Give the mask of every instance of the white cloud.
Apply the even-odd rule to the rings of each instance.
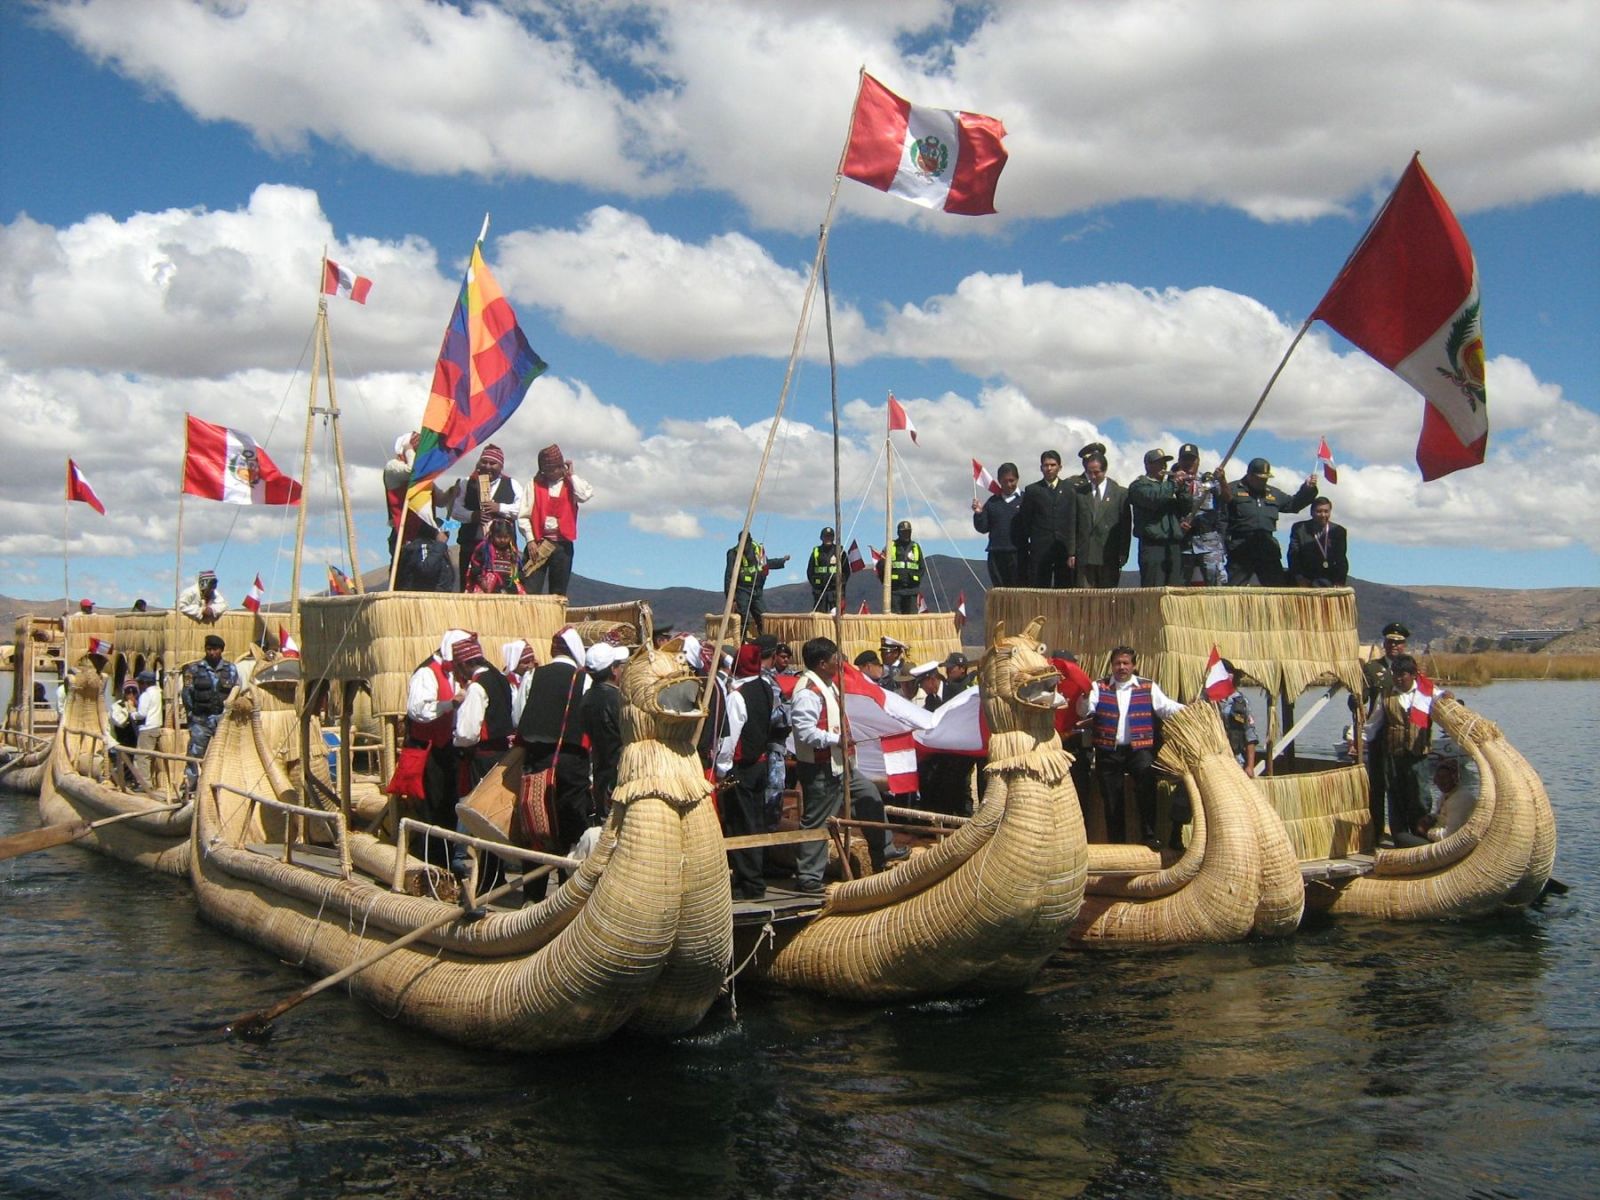
[[[643,532],[675,539],[698,539],[706,536],[699,519],[693,514],[678,510],[668,512],[650,513],[630,513],[629,524]]]

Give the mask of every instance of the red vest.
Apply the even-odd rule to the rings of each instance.
[[[431,747],[449,746],[453,743],[455,717],[453,711],[446,711],[433,720],[425,722],[408,718],[408,734],[412,739],[424,742]],[[436,656],[431,656],[423,665],[432,670],[436,680],[438,699],[442,704],[456,697],[450,675]]]
[[[549,493],[549,487],[536,477],[532,484],[533,498],[532,531],[535,540],[545,539],[546,516],[554,516],[557,522],[557,532],[559,539],[571,543],[575,542],[577,531],[577,506],[571,479],[564,480],[560,496],[552,497]]]

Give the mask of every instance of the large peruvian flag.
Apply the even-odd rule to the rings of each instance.
[[[1415,155],[1385,206],[1313,314],[1416,388],[1426,401],[1416,457],[1425,481],[1484,461],[1488,429],[1483,343],[1477,270],[1469,244],[1447,205]]]
[[[183,486],[185,493],[228,503],[251,505],[294,505],[300,502],[301,484],[281,472],[265,451],[248,434],[200,420],[187,415],[187,439]]]
[[[1008,155],[1002,143],[1006,130],[1001,120],[978,114],[912,105],[863,72],[841,174],[926,207],[968,215],[993,214],[995,189]]]
[[[938,708],[934,714],[934,728],[917,732],[915,738],[918,749],[925,753],[945,753],[979,757],[987,753],[988,729],[984,719],[979,686],[969,686]]]

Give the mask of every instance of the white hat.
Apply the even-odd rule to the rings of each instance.
[[[905,650],[909,648],[907,644],[889,635],[884,635],[880,641],[880,645],[884,647],[891,647]]]
[[[414,435],[412,432],[398,436],[394,444],[394,458],[407,459],[411,451],[411,441]]]
[[[581,637],[573,626],[569,625],[559,630],[556,636],[565,646],[569,655],[574,662],[582,662],[584,658],[584,649]]]
[[[628,658],[630,652],[624,647],[601,641],[588,648],[585,658],[585,668],[592,673],[599,673]]]
[[[942,664],[937,660],[932,660],[911,669],[910,674],[913,678],[921,678],[931,673],[937,672]]]
[[[460,629],[450,629],[443,634],[438,653],[441,660],[447,663],[453,661],[453,649],[456,643],[474,635]]]
[[[693,668],[701,668],[704,664],[702,646],[701,641],[692,635],[685,635],[683,639],[682,656],[684,662]]]
[[[516,672],[524,650],[527,648],[527,642],[521,638],[501,644],[503,673],[510,674]]]

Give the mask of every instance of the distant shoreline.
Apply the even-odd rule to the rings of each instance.
[[[1600,653],[1547,654],[1538,652],[1514,652],[1496,651],[1477,653],[1424,653],[1417,656],[1422,670],[1437,682],[1466,686],[1477,686],[1500,680],[1525,679],[1574,680],[1600,679]]]

